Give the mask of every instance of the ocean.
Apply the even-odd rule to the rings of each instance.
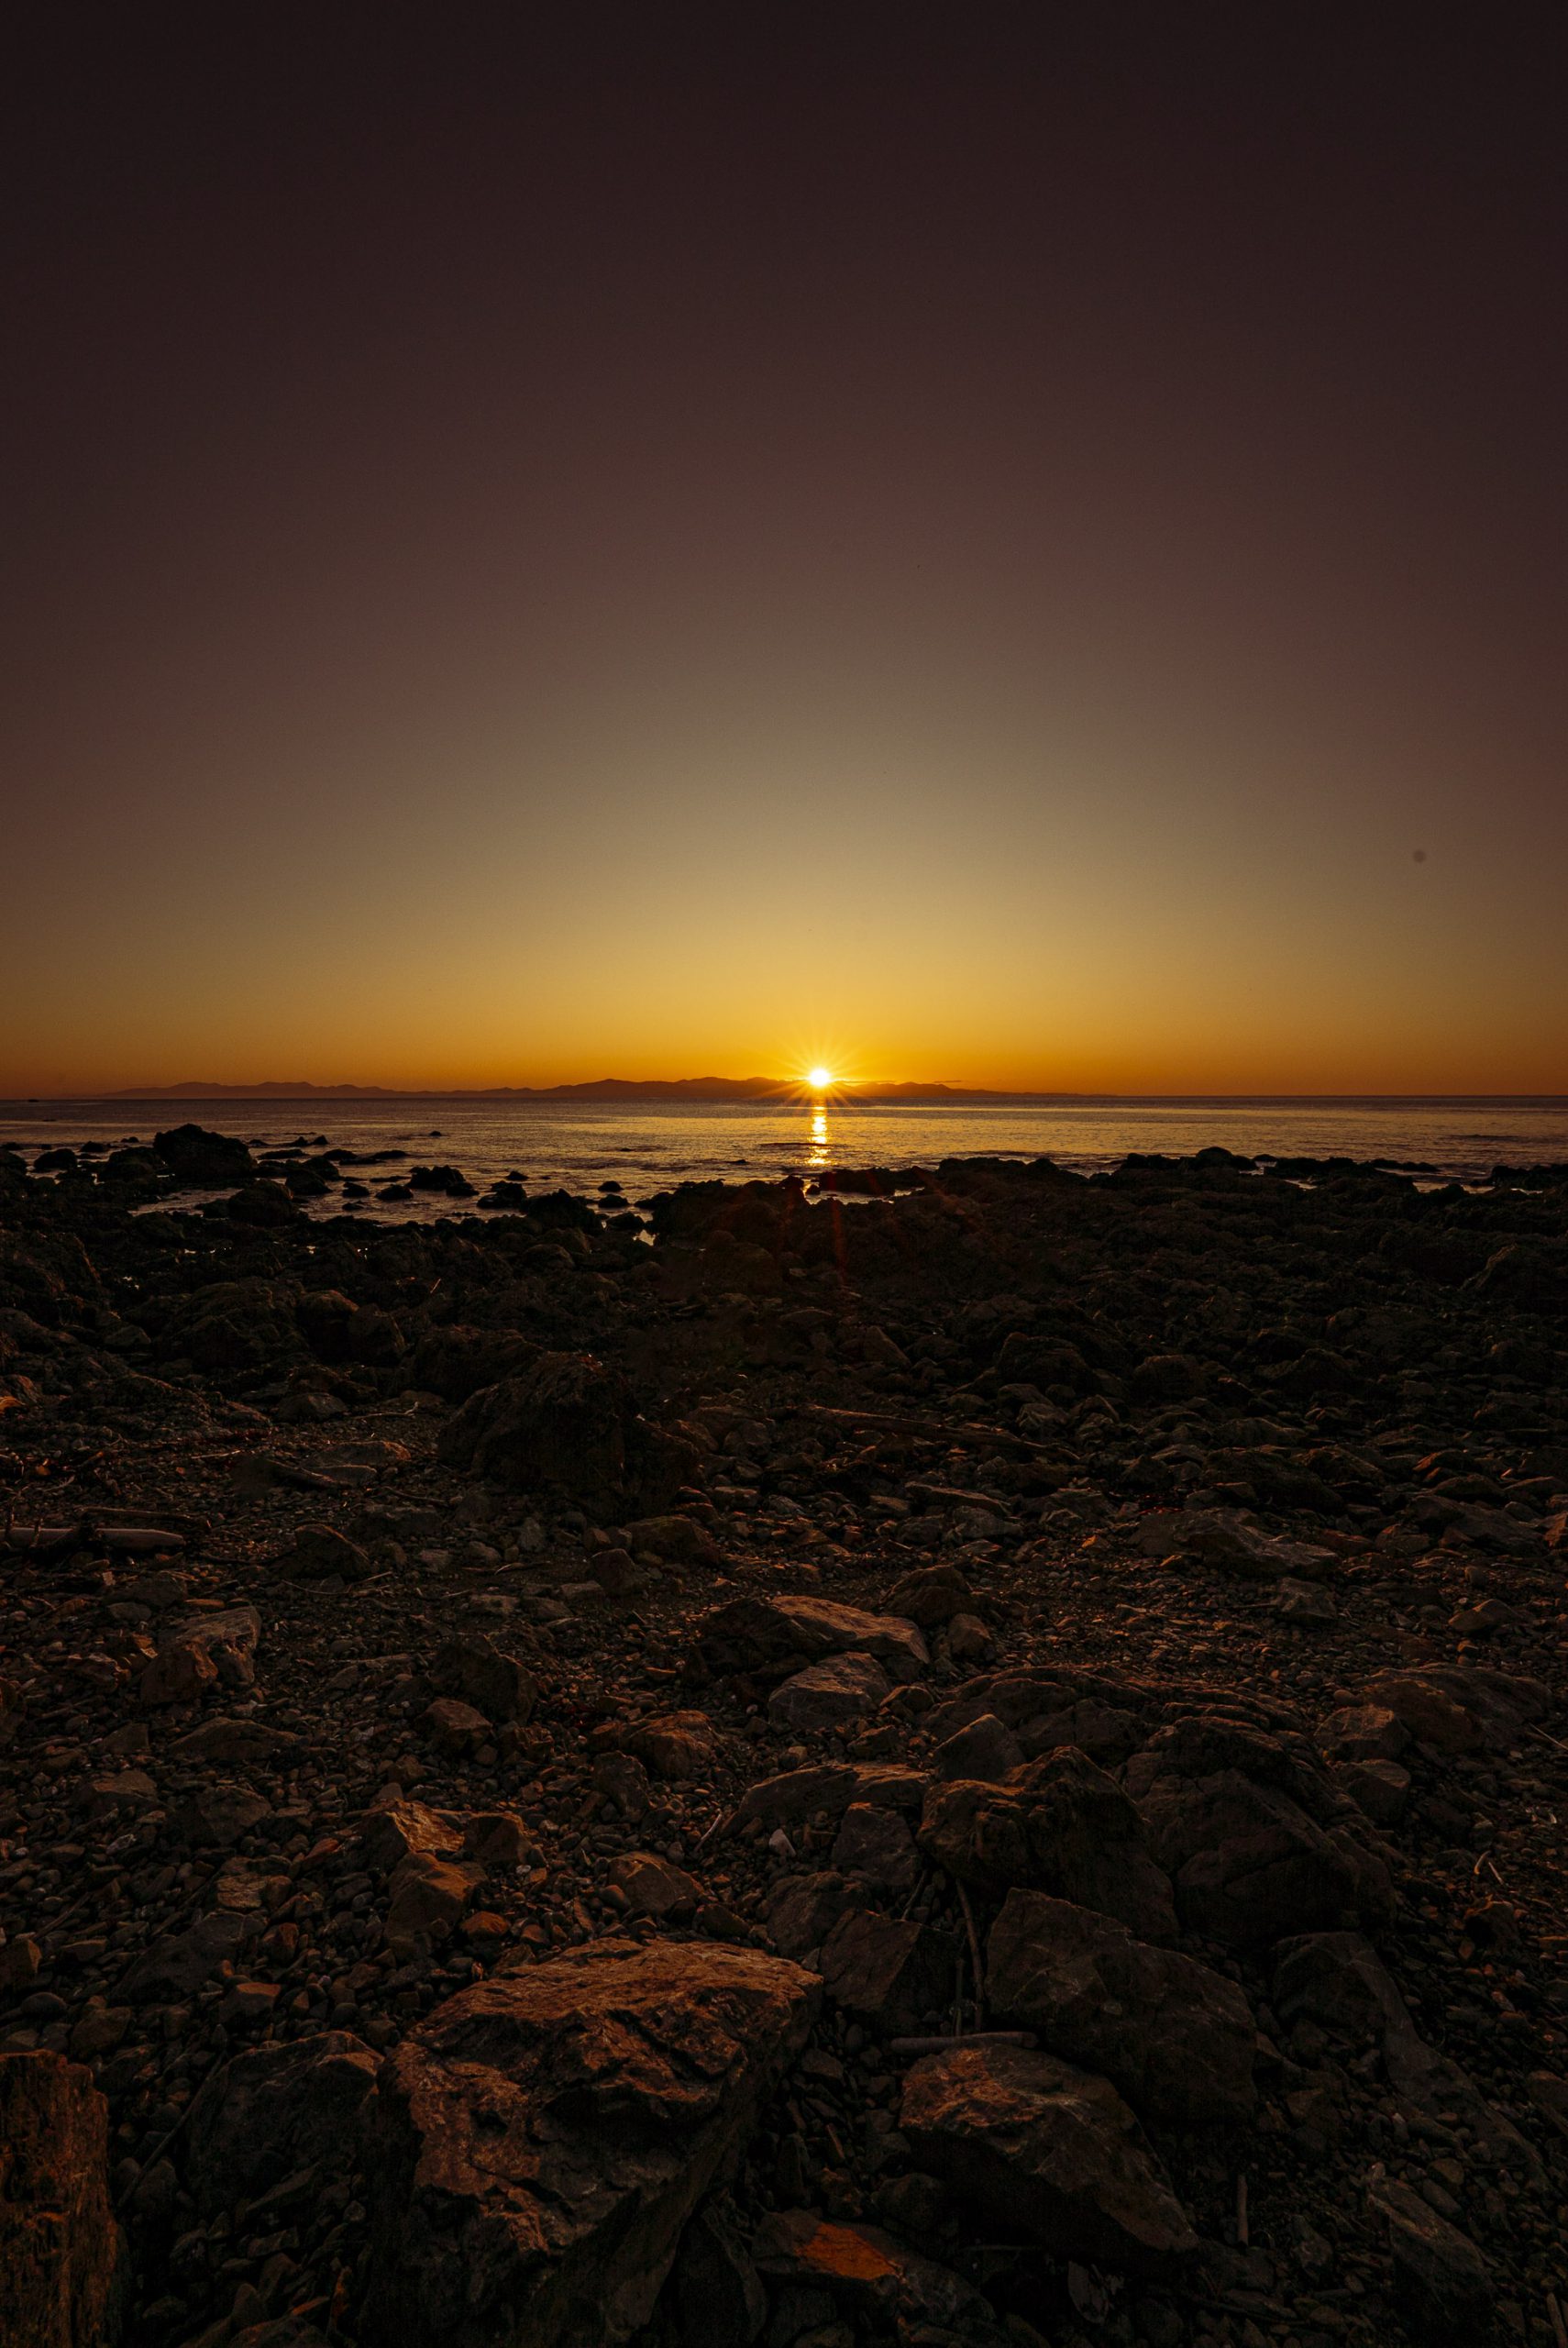
[[[455,1164],[481,1190],[499,1176],[519,1173],[530,1189],[591,1192],[616,1181],[631,1202],[685,1180],[777,1179],[790,1169],[809,1181],[845,1168],[929,1167],[950,1156],[1048,1157],[1080,1174],[1114,1168],[1132,1151],[1187,1155],[1215,1144],[1245,1156],[1337,1156],[1429,1169],[1424,1179],[1484,1182],[1496,1164],[1568,1163],[1568,1096],[1485,1099],[1130,1099],[966,1106],[520,1101],[470,1101],[436,1096],[370,1101],[314,1097],[254,1101],[0,1102],[0,1144],[27,1151],[92,1140],[118,1145],[188,1120],[242,1137],[258,1148],[293,1144],[407,1154],[363,1175],[377,1185],[420,1163]],[[372,1200],[362,1212],[396,1220],[453,1213],[451,1200],[421,1195],[385,1206]]]

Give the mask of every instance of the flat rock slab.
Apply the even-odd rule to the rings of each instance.
[[[817,1977],[780,1959],[733,1947],[604,1940],[469,1988],[439,2008],[390,2055],[381,2073],[370,2150],[376,2196],[366,2335],[401,2348],[616,2348],[646,2321],[673,2260],[684,2225],[705,2195],[730,2169],[774,2081],[804,2043],[821,1997]]]
[[[734,1600],[709,1615],[700,1637],[701,1653],[709,1668],[723,1675],[742,1672],[777,1675],[834,1654],[856,1652],[872,1655],[894,1680],[909,1683],[928,1667],[930,1656],[923,1636],[914,1623],[897,1615],[883,1615],[809,1595],[769,1598],[749,1597]]]
[[[1198,2249],[1198,2240],[1134,2115],[1110,2083],[1046,2054],[990,2043],[967,2045],[956,2041],[953,2049],[918,2062],[906,2078],[900,2121],[917,2165],[944,2178],[994,2222],[1032,2234],[1053,2256],[1151,2277],[1168,2276]]]

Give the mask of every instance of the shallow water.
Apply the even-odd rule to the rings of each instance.
[[[255,1148],[305,1141],[359,1152],[402,1149],[407,1157],[362,1173],[376,1187],[419,1163],[454,1163],[479,1187],[514,1170],[533,1188],[591,1191],[616,1180],[631,1200],[684,1180],[774,1179],[791,1168],[809,1180],[842,1168],[932,1166],[945,1156],[1047,1156],[1080,1173],[1115,1167],[1131,1151],[1187,1155],[1214,1144],[1247,1156],[1349,1156],[1359,1159],[1424,1164],[1443,1179],[1483,1180],[1495,1165],[1568,1162],[1568,1099],[1447,1100],[1121,1100],[969,1106],[475,1102],[434,1098],[388,1101],[0,1102],[0,1144],[28,1150],[94,1139],[115,1144],[189,1120],[246,1138]],[[459,1212],[469,1202],[417,1195],[411,1201],[363,1211],[400,1219]]]

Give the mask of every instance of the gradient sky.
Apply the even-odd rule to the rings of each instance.
[[[6,73],[0,692],[0,1091],[24,1093],[199,1079],[457,1084],[802,1069],[1045,1089],[1568,1091],[1565,52],[1557,12],[1311,7],[767,8],[669,8],[38,10]]]

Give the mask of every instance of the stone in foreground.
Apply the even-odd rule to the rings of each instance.
[[[388,2057],[380,2077],[371,2154],[377,2187],[366,2336],[403,2348],[615,2348],[646,2322],[692,2211],[732,2165],[771,2085],[804,2043],[821,1995],[814,1975],[749,1949],[605,1940],[468,1989],[440,2007]]]
[[[1109,2082],[1048,2054],[998,2043],[957,2043],[914,2065],[905,2083],[900,2122],[916,2165],[944,2179],[994,2222],[1029,2233],[1053,2256],[1154,2278],[1168,2276],[1198,2249],[1198,2239],[1133,2114]]]
[[[1183,2126],[1205,2123],[1242,2124],[1253,2116],[1255,2027],[1245,1996],[1233,1983],[1188,1956],[1142,1943],[1107,1917],[1043,1894],[1011,1891],[991,1932],[987,1955],[988,1997],[996,2014],[1036,2031],[1051,2051],[1105,2075],[1144,2118]]]
[[[106,2179],[107,2104],[93,2086],[90,2072],[51,2053],[24,2052],[0,2056],[0,2338],[11,2348],[104,2348],[119,2337],[123,2265],[121,2236],[111,2213]]]

